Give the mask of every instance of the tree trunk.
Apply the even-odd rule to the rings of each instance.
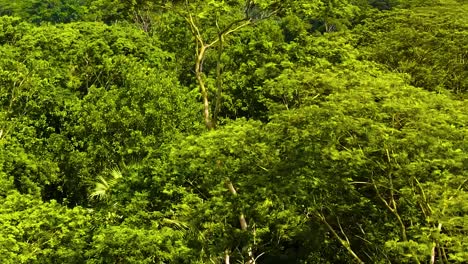
[[[196,60],[195,69],[196,79],[197,79],[202,97],[203,102],[204,110],[203,112],[205,125],[209,131],[210,130],[213,129],[213,124],[211,119],[209,106],[208,93],[202,74],[202,65],[206,50],[206,47],[203,45],[201,45],[198,51],[197,57]]]
[[[241,228],[242,231],[248,231],[248,227],[247,222],[244,215],[242,211],[241,212],[239,216],[239,221]],[[249,259],[247,262],[247,264],[254,264],[256,263],[255,258],[252,251],[252,248],[249,246],[247,250],[247,252]],[[227,178],[226,181],[227,181],[227,185],[229,190],[233,196],[237,196],[237,192],[229,178]]]
[[[219,39],[218,54],[216,70],[216,83],[217,89],[216,98],[215,109],[213,115],[213,121],[214,125],[216,125],[218,120],[218,116],[221,109],[221,105],[222,87],[223,84],[222,79],[222,55],[224,48],[224,37],[221,33],[218,37]]]

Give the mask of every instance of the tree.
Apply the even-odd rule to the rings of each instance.
[[[87,8],[88,0],[48,0],[44,1],[30,0],[19,1],[21,2],[0,1],[0,15],[18,16],[27,21],[37,24],[50,22],[55,23],[66,23],[84,20],[88,12]]]
[[[203,113],[205,125],[209,130],[216,126],[216,120],[219,112],[222,88],[221,65],[221,58],[224,51],[224,43],[227,36],[251,24],[257,20],[263,19],[270,16],[278,11],[278,9],[266,9],[273,5],[262,2],[258,4],[251,1],[232,1],[229,3],[220,3],[216,1],[211,1],[202,3],[195,1],[187,1],[184,3],[175,3],[169,2],[165,7],[182,16],[187,23],[195,40],[196,46],[196,56],[194,69],[196,78],[202,98],[204,107]],[[218,58],[216,74],[216,84],[217,90],[215,112],[211,115],[208,96],[208,90],[203,70],[203,63],[205,59],[207,51],[217,45]]]
[[[416,1],[409,1],[410,10],[395,9],[381,13],[368,7],[368,1],[129,1],[99,0],[87,1],[82,9],[74,9],[78,1],[44,1],[2,2],[13,16],[0,19],[0,262],[29,263],[339,263],[467,263],[467,142],[468,106],[463,99],[464,57],[463,2],[441,1],[428,9]],[[396,1],[371,1],[375,5],[383,3],[390,9],[404,6]],[[75,22],[71,20],[90,20],[102,22]],[[435,31],[431,21],[440,23]]]
[[[359,37],[357,45],[365,51],[362,57],[384,64],[392,70],[409,74],[411,78],[412,85],[433,91],[443,92],[448,91],[460,98],[464,98],[467,90],[467,69],[466,56],[467,39],[466,35],[467,24],[464,18],[468,13],[466,4],[445,4],[438,6],[416,8],[409,10],[398,10],[382,13],[378,13],[363,26],[356,28],[355,32]]]
[[[0,222],[2,226],[0,230],[0,260],[4,263],[53,263],[57,262],[64,263],[81,263],[86,261],[85,254],[88,248],[92,226],[91,216],[85,209],[78,207],[71,209],[65,207],[59,204],[55,201],[46,202],[42,202],[40,198],[29,195],[22,195],[15,191],[11,191],[6,196],[1,198],[0,218]]]
[[[1,82],[2,138],[7,149],[13,149],[15,145],[23,148],[27,158],[22,157],[16,161],[23,165],[5,165],[5,169],[14,174],[16,170],[20,174],[16,178],[18,188],[27,190],[38,188],[46,199],[66,200],[79,204],[87,202],[87,189],[104,170],[118,165],[122,162],[142,159],[148,155],[157,155],[158,146],[173,139],[178,134],[197,130],[196,100],[171,76],[172,68],[170,54],[162,51],[157,47],[157,42],[149,42],[144,33],[130,26],[107,26],[100,23],[84,23],[55,26],[28,27],[24,23],[16,27],[17,20],[4,18],[6,28],[10,28],[1,41],[8,44],[3,47]],[[27,166],[24,162],[31,159],[40,161]],[[24,167],[25,172],[21,173],[20,167]]]

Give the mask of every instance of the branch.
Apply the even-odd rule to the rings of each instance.
[[[352,249],[349,241],[343,230],[340,224],[341,233],[344,235],[345,239],[341,238],[341,237],[327,221],[325,217],[322,213],[314,212],[313,211],[313,215],[321,221],[328,229],[333,235],[348,252],[359,264],[364,264],[364,262],[357,255]]]
[[[435,264],[436,256],[436,252],[437,244],[434,240],[433,245],[431,252],[431,262],[429,263],[434,264]],[[438,226],[438,231],[440,234],[442,227],[442,223],[439,223]]]
[[[223,263],[227,264],[230,264],[230,259],[229,250],[225,250],[225,262]]]
[[[377,185],[372,177],[371,178],[374,188],[376,191],[377,195],[379,198],[394,215],[397,219],[400,225],[401,232],[403,241],[408,242],[408,240],[406,232],[406,226],[405,226],[401,217],[398,212],[396,202],[394,198],[393,184],[392,179],[390,174],[390,185],[391,205],[386,201],[383,197],[378,189]],[[411,252],[414,259],[415,259],[416,263],[420,264],[420,262],[418,258],[414,253],[415,252]],[[393,205],[393,209],[392,206],[390,206]]]
[[[248,20],[246,21],[240,25],[235,28],[229,30],[224,33],[223,35],[226,36],[250,24],[251,22],[251,20]]]
[[[219,37],[218,37],[220,41],[218,49],[218,55],[216,69],[216,81],[217,91],[216,96],[215,109],[213,115],[213,124],[216,125],[218,120],[218,115],[221,109],[221,99],[223,82],[222,81],[222,67],[223,67],[221,62],[222,58],[222,54],[224,49],[223,42],[224,42],[223,38],[224,39],[223,35],[219,35]]]
[[[184,16],[184,18],[188,23],[190,26],[190,27],[192,34],[200,44],[200,45],[204,46],[204,42],[199,29],[196,25],[193,19],[193,17],[191,13],[189,13],[188,16],[188,18]]]
[[[250,20],[246,19],[239,19],[241,20],[237,20],[231,23],[227,26],[220,32],[218,33],[218,37],[213,41],[205,46],[207,48],[208,48],[214,45],[220,41],[220,37],[224,37],[223,38],[232,33],[250,24],[251,22]],[[238,23],[243,22],[244,20],[244,23],[243,23],[238,26],[234,28],[231,27],[235,26]]]
[[[248,230],[248,225],[243,212],[241,210],[239,217],[239,221],[241,228],[242,231],[247,232]],[[226,177],[226,182],[228,189],[233,196],[237,196],[237,192],[232,182],[229,178]],[[249,264],[254,264],[256,263],[256,259],[253,253],[252,248],[250,245],[247,250],[247,253],[249,257],[249,260],[246,262]],[[221,163],[218,163],[218,167],[219,165]]]
[[[341,225],[338,217],[337,216],[337,220],[340,230],[344,237],[348,245],[350,245],[350,242]]]

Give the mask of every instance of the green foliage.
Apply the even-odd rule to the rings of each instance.
[[[94,191],[90,194],[90,198],[99,199],[104,199],[111,195],[110,194],[110,193],[112,189],[118,182],[122,177],[122,174],[120,170],[116,168],[115,168],[110,171],[110,176],[112,177],[110,180],[106,180],[104,177],[100,176],[99,178],[99,182],[97,182]]]
[[[407,73],[411,75],[413,85],[433,91],[448,90],[463,98],[467,91],[467,52],[468,43],[467,31],[468,25],[465,18],[468,14],[468,6],[464,4],[454,4],[408,10],[398,10],[378,14],[368,19],[364,26],[356,28],[355,31],[359,37],[358,45],[363,46],[366,52],[363,57],[384,64],[394,71]]]
[[[46,26],[24,30],[20,27],[10,33],[17,35],[17,40],[4,38],[2,42],[11,41],[2,47],[2,99],[2,118],[4,143],[7,147],[3,151],[17,147],[27,154],[10,162],[24,164],[26,171],[19,170],[20,166],[10,168],[18,174],[15,178],[18,188],[26,191],[31,188],[39,188],[44,197],[59,199],[68,198],[73,202],[86,202],[86,190],[103,169],[115,166],[125,160],[137,160],[149,155],[157,155],[157,147],[171,139],[178,133],[196,130],[197,107],[194,101],[169,73],[172,67],[170,54],[157,49],[156,41],[148,42],[145,35],[131,27],[118,26],[110,27],[97,23],[84,23],[55,26]],[[1,155],[10,160],[17,156]],[[6,19],[6,23],[15,23],[15,20]],[[31,181],[36,182],[36,186],[29,186]],[[37,159],[41,162],[26,161]],[[35,164],[29,169],[28,164]]]
[[[93,241],[91,244],[91,248],[86,254],[88,258],[87,263],[117,263],[121,262],[128,263],[166,263],[171,262],[184,263],[183,258],[186,254],[188,250],[183,241],[183,232],[166,227],[158,228],[156,222],[154,228],[144,229],[136,227],[128,227],[124,225],[107,227],[93,237]],[[185,262],[189,264],[194,262]]]
[[[468,261],[468,181],[468,105],[466,101],[466,3],[462,1],[195,1],[117,1],[111,0],[0,1],[0,16],[0,263],[411,263],[464,263]],[[206,114],[207,110],[217,125],[205,132]]]
[[[8,15],[21,17],[27,21],[38,24],[47,22],[58,23],[67,23],[75,21],[79,21],[83,19],[88,11],[86,7],[87,0],[48,0],[44,1],[40,0],[32,0],[12,1],[2,0],[0,3],[0,15]]]
[[[84,208],[77,207],[70,209],[59,204],[55,201],[43,202],[41,200],[29,195],[22,195],[16,192],[10,192],[7,196],[1,198],[0,219],[0,223],[2,227],[0,230],[0,261],[6,263],[83,263],[90,239],[91,223],[91,217]]]
[[[427,223],[426,212],[415,207],[420,203],[421,192],[435,192],[435,188],[423,184],[450,184],[459,189],[456,197],[464,197],[463,184],[466,165],[466,104],[454,102],[444,96],[432,94],[407,85],[397,76],[370,71],[368,66],[359,71],[350,70],[321,79],[321,86],[328,88],[328,94],[321,99],[308,101],[304,99],[301,104],[275,115],[270,123],[264,126],[257,122],[238,121],[219,130],[199,137],[190,137],[175,149],[170,159],[176,161],[177,179],[185,179],[185,185],[204,200],[199,212],[189,218],[193,221],[201,217],[195,224],[206,240],[214,242],[215,247],[204,249],[220,257],[226,248],[233,248],[242,237],[228,236],[236,227],[236,215],[240,210],[250,217],[252,227],[247,235],[255,242],[255,252],[264,252],[267,241],[276,241],[280,244],[269,244],[267,248],[280,248],[297,239],[302,232],[310,232],[303,225],[309,221],[325,229],[313,236],[325,238],[326,222],[339,233],[342,239],[349,239],[350,247],[370,263],[407,256],[429,259],[433,239],[423,240],[422,230],[432,228],[434,219]],[[462,241],[458,240],[460,244],[444,244],[447,256],[456,259],[463,251]],[[394,198],[406,233],[402,237],[399,223],[392,212],[384,204]],[[224,188],[226,177],[238,185],[239,197],[233,200]],[[441,243],[466,235],[463,230],[453,229]],[[216,222],[211,224],[209,219],[216,211],[224,218],[222,226],[217,217],[213,218]],[[448,178],[430,177],[436,169],[447,174]],[[315,249],[308,248],[310,254],[320,254],[320,247],[315,244]],[[455,220],[457,215],[444,212],[445,217]],[[320,255],[326,259],[332,259],[331,255]],[[229,239],[235,239],[227,244],[220,243]],[[440,211],[435,205],[424,205]],[[390,241],[400,241],[393,247]],[[418,181],[425,189],[417,187]],[[337,254],[335,261],[343,257]],[[439,164],[443,159],[449,163]]]

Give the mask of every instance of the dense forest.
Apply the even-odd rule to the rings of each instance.
[[[293,263],[468,263],[468,0],[0,0],[0,263],[223,263],[255,264]]]

